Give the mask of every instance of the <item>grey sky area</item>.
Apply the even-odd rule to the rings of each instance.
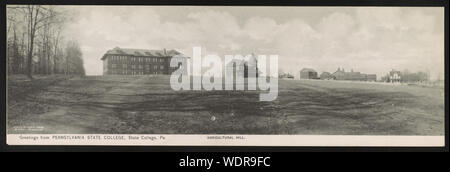
[[[216,54],[222,57],[231,54],[279,54],[279,69],[284,72],[296,73],[304,67],[314,68],[320,73],[324,71],[333,72],[339,67],[349,70],[376,74],[380,77],[392,69],[429,72],[432,78],[444,78],[444,9],[437,7],[426,8],[422,7],[346,7],[229,7],[157,6],[62,6],[73,12],[73,19],[66,28],[67,35],[79,42],[83,52],[86,71],[88,75],[102,75],[102,63],[100,58],[107,50],[115,47],[153,49],[175,49],[187,55],[192,57],[192,47],[197,46],[202,46],[202,55],[211,54]]]

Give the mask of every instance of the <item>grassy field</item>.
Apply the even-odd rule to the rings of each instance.
[[[172,91],[169,84],[169,76],[94,76],[66,78],[62,76],[38,77],[32,82],[21,76],[10,76],[8,80],[8,133],[97,134],[309,134],[370,135],[444,135],[444,90],[439,88],[426,88],[414,86],[396,86],[371,83],[353,83],[334,81],[296,80],[279,80],[279,94],[277,100],[270,102],[259,102],[259,91]]]

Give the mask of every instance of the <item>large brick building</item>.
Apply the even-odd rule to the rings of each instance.
[[[121,48],[117,47],[115,49],[109,50],[105,53],[101,59],[103,62],[103,75],[139,75],[162,74],[171,74],[177,67],[174,68],[170,67],[170,62],[171,58],[178,55],[182,55],[181,53],[175,50],[165,50],[167,49],[159,50],[130,49]]]

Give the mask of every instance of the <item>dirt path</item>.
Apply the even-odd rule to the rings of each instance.
[[[53,133],[76,134],[80,133],[145,134],[267,134],[366,134],[389,135],[442,135],[444,127],[444,105],[439,91],[421,88],[407,87],[407,90],[382,86],[373,86],[369,84],[338,83],[335,87],[326,82],[310,81],[280,80],[278,99],[272,102],[258,102],[259,92],[255,91],[182,91],[176,92],[171,90],[168,76],[93,76],[84,78],[74,78],[51,85],[39,92],[26,95],[24,99],[17,99],[18,105],[8,108],[8,133]],[[33,130],[23,130],[29,126]]]
[[[36,128],[40,128],[40,130],[25,131],[21,130],[17,132],[42,133],[60,133],[58,134],[71,133],[75,134],[82,133],[90,133],[98,131],[98,127],[107,127],[102,130],[108,130],[107,125],[109,115],[112,111],[107,107],[85,106],[90,104],[92,99],[98,103],[109,103],[115,101],[108,96],[115,90],[109,88],[113,88],[121,85],[132,84],[136,81],[128,82],[117,82],[114,84],[98,85],[97,80],[93,82],[80,78],[66,80],[59,80],[42,87],[37,87],[33,90],[39,89],[39,91],[28,92],[21,97],[17,97],[18,101],[14,105],[9,107],[10,112],[8,116],[10,121],[8,128],[10,133],[15,133],[18,127],[20,129],[25,127]],[[101,89],[95,93],[91,91]],[[33,107],[37,107],[33,113]],[[85,92],[87,90],[90,92]]]

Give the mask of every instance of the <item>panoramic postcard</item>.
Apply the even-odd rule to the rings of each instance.
[[[443,145],[445,130],[444,75],[444,7],[306,7],[234,6],[123,6],[7,5],[6,9],[7,117],[8,144],[81,145],[192,145],[317,146],[348,146]]]

